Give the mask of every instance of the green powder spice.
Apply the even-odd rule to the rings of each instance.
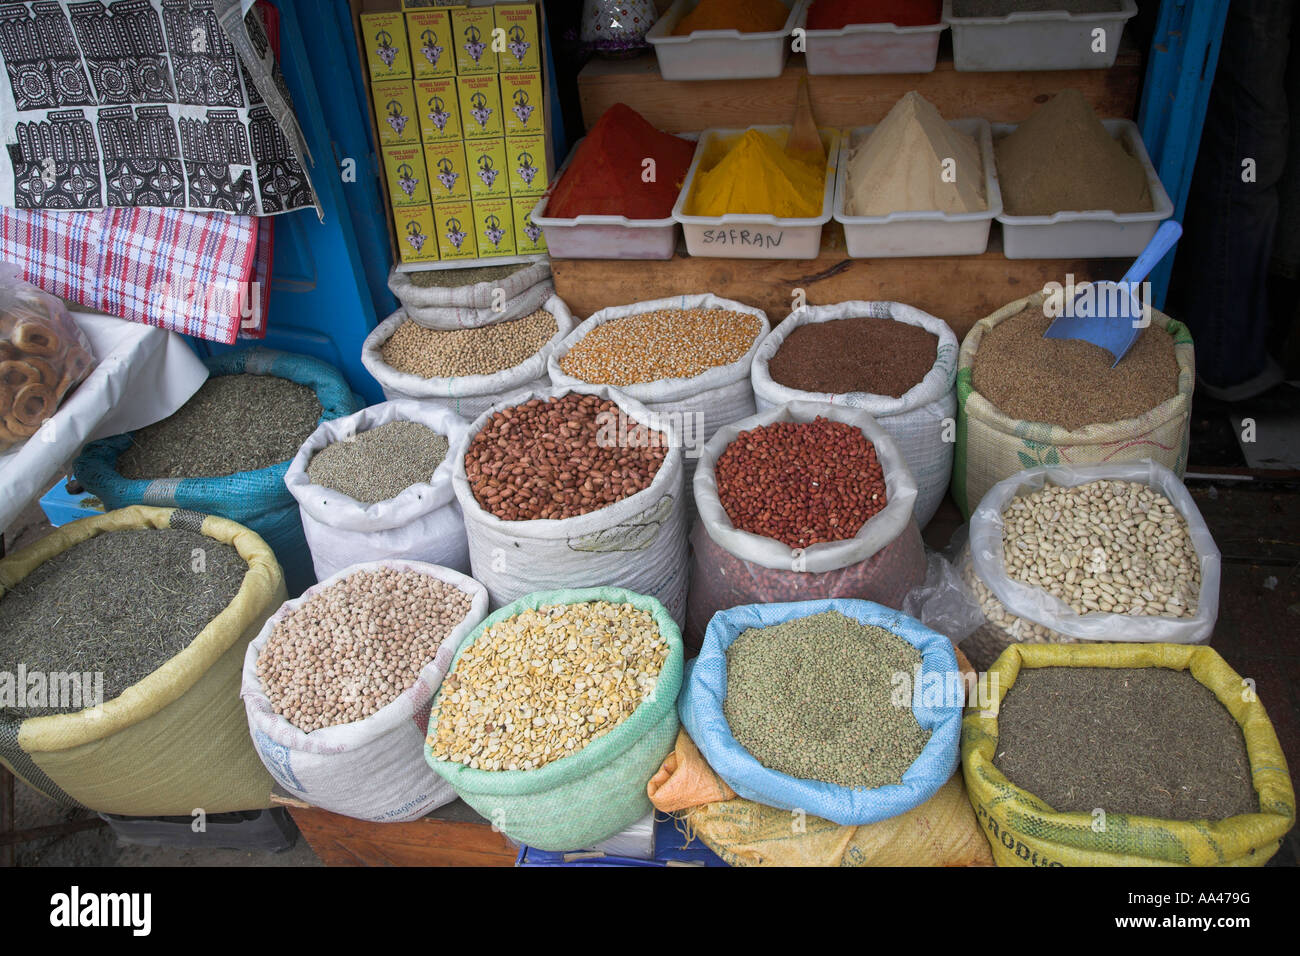
[[[321,449],[311,459],[307,468],[308,476],[312,482],[342,493],[363,504],[369,505],[394,498],[411,485],[428,481],[447,455],[448,439],[425,426],[411,421],[393,421]]]
[[[210,377],[176,414],[134,433],[132,446],[120,455],[116,466],[124,478],[133,479],[223,477],[240,472],[261,469],[292,459],[319,422],[322,406],[311,388],[277,376],[243,373]]]
[[[914,646],[888,630],[859,623],[832,610],[770,627],[749,629],[740,635],[727,650],[727,692],[723,713],[736,740],[766,768],[804,779],[818,780],[851,788],[873,788],[897,783],[922,752],[931,735],[914,718],[910,697],[900,706],[893,701],[896,674],[905,673],[910,679],[923,658]]]
[[[453,288],[471,286],[478,283],[502,280],[522,269],[531,267],[534,263],[529,263],[461,269],[423,270],[407,273],[412,284],[420,288]]]
[[[113,699],[186,647],[235,597],[249,568],[234,547],[194,532],[168,529],[134,529],[101,533],[51,558],[0,597],[0,674],[16,674],[21,663],[28,673],[102,674],[103,703]],[[76,706],[28,706],[0,709],[0,715],[23,718],[80,709]]]

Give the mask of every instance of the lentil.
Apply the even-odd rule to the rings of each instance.
[[[1042,338],[1052,320],[1039,308],[1030,306],[986,331],[973,360],[972,385],[1003,413],[1012,418],[1051,424],[1072,430],[1091,424],[1114,422],[1134,418],[1177,396],[1179,372],[1172,336],[1154,324],[1144,328],[1123,360],[1113,368],[1114,357],[1107,351],[1083,340]]]
[[[769,375],[780,385],[808,392],[837,394],[862,393],[900,398],[927,375],[937,360],[938,337],[921,327],[887,319],[853,317],[833,321],[808,323],[795,328],[768,362]]]
[[[276,623],[257,661],[257,673],[274,712],[305,732],[361,720],[376,713],[415,684],[422,669],[434,659],[441,644],[464,619],[472,607],[472,597],[454,585],[422,573],[391,568],[358,571],[311,596]]]
[[[931,737],[912,715],[911,698],[901,707],[892,701],[896,673],[912,674],[923,658],[915,647],[886,629],[861,624],[834,610],[772,626],[746,630],[727,648],[727,694],[722,711],[735,738],[762,766],[803,779],[818,780],[850,788],[872,788],[899,783]]]
[[[249,567],[234,547],[194,532],[168,529],[131,529],[100,533],[49,559],[0,596],[0,673],[15,674],[20,663],[29,671],[103,674],[103,702],[113,699],[181,651],[235,598]],[[22,717],[81,709],[75,707],[0,708],[0,712]]]
[[[425,426],[411,421],[392,421],[330,445],[315,453],[308,464],[307,473],[312,482],[345,494],[363,504],[369,505],[394,498],[411,485],[428,481],[447,455],[448,439]]]
[[[413,286],[421,288],[454,288],[471,286],[480,283],[502,280],[525,268],[531,268],[533,263],[502,265],[462,269],[419,270],[406,274]]]
[[[854,538],[865,523],[887,505],[883,471],[871,442],[856,428],[818,416],[812,423],[776,422],[740,433],[718,459],[715,469],[719,498],[734,527],[777,540],[791,548],[802,548],[818,543]]]
[[[1048,667],[1021,670],[999,707],[996,766],[1012,782],[1047,802],[1057,812],[1090,812],[1097,810],[1175,820],[1218,819],[1261,811],[1253,786],[1249,758],[1240,726],[1213,693],[1186,672],[1159,668],[1092,668]]]
[[[132,434],[132,445],[119,456],[116,467],[125,479],[141,480],[172,478],[223,477],[243,471],[257,470],[288,461],[318,425],[323,409],[312,388],[275,375],[239,373],[209,377],[196,393],[173,415]]]
[[[761,328],[760,318],[754,314],[718,309],[666,309],[631,315],[606,322],[590,330],[558,362],[566,374],[590,383],[622,386],[673,378],[692,378],[712,368],[731,364],[746,356]]]
[[[428,740],[433,757],[482,770],[532,770],[577,752],[593,740],[613,730],[652,694],[670,648],[650,613],[630,605],[598,601],[527,609],[486,629],[464,650],[434,703],[432,721],[436,731]]]
[[[469,485],[480,506],[503,520],[563,519],[595,511],[649,487],[667,455],[668,439],[661,432],[629,423],[626,444],[610,443],[603,433],[612,417],[623,414],[615,403],[592,395],[569,393],[559,398],[537,399],[496,412],[469,444],[464,461]]]
[[[519,365],[537,352],[558,332],[558,325],[553,315],[541,309],[521,318],[470,329],[441,330],[425,328],[411,321],[404,322],[380,348],[384,362],[398,371],[426,378],[443,378],[493,374]]]

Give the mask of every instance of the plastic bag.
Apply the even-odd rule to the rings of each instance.
[[[87,376],[96,364],[89,341],[73,320],[62,302],[20,279],[17,267],[7,263],[0,267],[0,451],[31,438],[57,410],[64,396]]]
[[[414,321],[429,328],[453,329],[478,327],[525,315],[539,307],[553,292],[550,263],[547,258],[537,262],[522,264],[513,272],[497,280],[479,282],[469,285],[444,287],[438,286],[421,287],[415,283],[408,272],[390,271],[387,285]],[[548,292],[523,312],[532,300],[526,293],[535,293],[543,285]],[[498,312],[493,308],[501,299],[506,308]]]

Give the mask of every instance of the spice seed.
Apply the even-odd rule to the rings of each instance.
[[[430,481],[435,470],[445,459],[448,449],[447,438],[416,422],[393,421],[327,446],[314,454],[307,467],[308,476],[312,482],[342,493],[363,504],[369,505],[394,498],[413,484]]]
[[[852,317],[831,321],[805,324],[793,330],[769,362],[768,369],[773,380],[782,386],[807,392],[836,394],[861,393],[899,398],[921,381],[937,361],[938,337],[923,328],[892,320],[866,317]]]

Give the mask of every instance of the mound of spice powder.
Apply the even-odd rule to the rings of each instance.
[[[670,216],[694,153],[695,144],[658,130],[628,106],[617,102],[605,111],[589,131],[553,192],[546,208],[546,217],[569,219],[582,215],[619,215],[631,219],[665,219]],[[654,180],[645,181],[645,159],[654,159]]]
[[[782,29],[790,13],[790,9],[778,0],[700,0],[695,9],[681,20],[673,30],[673,35],[686,35],[695,31],[716,30],[736,30],[743,33],[752,32],[768,32]]]
[[[806,28],[810,30],[836,30],[852,24],[891,23],[898,26],[911,26],[932,25],[939,22],[942,10],[942,0],[815,0],[808,12]]]
[[[816,216],[822,208],[825,168],[790,156],[785,150],[784,143],[758,130],[751,129],[729,142],[714,143],[712,151],[722,150],[722,156],[706,166],[713,156],[707,156],[698,168],[686,209],[689,215],[714,217],[730,214],[768,214],[783,218],[806,218]]]

